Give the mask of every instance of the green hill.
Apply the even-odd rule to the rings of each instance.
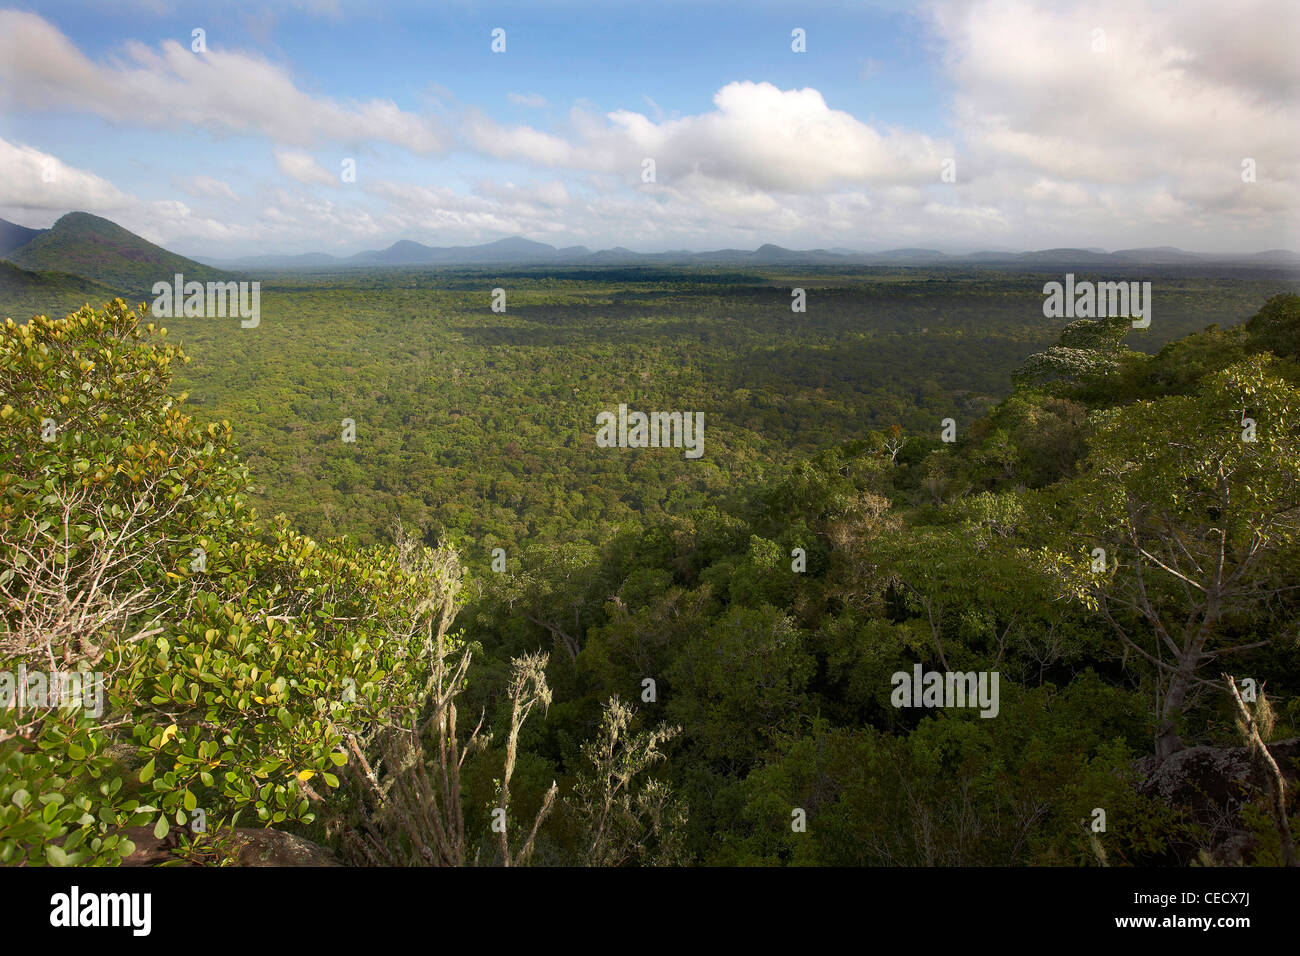
[[[61,272],[85,277],[124,291],[132,299],[150,294],[153,284],[160,281],[170,281],[175,273],[183,273],[187,279],[203,281],[228,278],[227,274],[165,250],[106,219],[82,212],[73,212],[62,217],[49,229],[7,256],[10,261],[28,270]]]
[[[13,318],[17,321],[24,321],[36,314],[65,315],[88,303],[99,305],[118,297],[125,297],[126,293],[99,282],[69,273],[48,271],[36,272],[26,270],[0,259],[0,319]]]

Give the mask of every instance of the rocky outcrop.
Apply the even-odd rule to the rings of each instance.
[[[253,867],[328,867],[341,865],[329,850],[295,835],[272,829],[238,828],[233,831],[233,849],[236,858],[235,865]],[[135,845],[135,850],[123,862],[123,866],[154,866],[179,859],[175,852],[176,843],[172,836],[159,840],[148,827],[128,828],[127,835]]]
[[[1136,762],[1141,781],[1139,792],[1187,812],[1191,819],[1205,830],[1209,838],[1208,851],[1215,864],[1230,865],[1251,862],[1255,851],[1256,836],[1244,826],[1241,816],[1243,805],[1260,800],[1268,791],[1268,777],[1258,761],[1253,760],[1247,748],[1219,748],[1200,746],[1182,750],[1164,759],[1148,757]],[[1300,777],[1300,737],[1268,744],[1269,750],[1287,780],[1288,804]],[[1180,855],[1195,858],[1195,848],[1183,847]]]

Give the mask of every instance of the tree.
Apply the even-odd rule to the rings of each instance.
[[[489,748],[492,734],[484,732],[485,714],[462,739],[457,700],[466,690],[472,652],[460,637],[448,633],[459,604],[463,576],[454,551],[421,547],[408,530],[398,524],[394,532],[399,568],[428,587],[427,595],[414,606],[401,642],[412,650],[401,666],[406,680],[415,679],[417,692],[392,694],[381,688],[382,708],[363,724],[339,729],[354,759],[350,764],[352,805],[349,813],[336,813],[332,826],[340,828],[347,850],[357,862],[390,865],[461,866],[479,862],[485,838],[467,832],[462,792],[462,770],[469,755]],[[554,784],[546,794],[521,849],[512,853],[509,840],[510,785],[515,768],[519,732],[535,705],[549,706],[552,697],[545,678],[546,655],[536,654],[514,659],[507,695],[512,705],[494,823],[499,851],[495,860],[505,866],[526,864],[532,855],[538,830],[551,809],[558,789]]]
[[[1300,393],[1272,373],[1270,357],[1257,356],[1208,377],[1196,394],[1142,402],[1096,414],[1084,476],[1067,485],[1060,500],[1073,506],[1076,520],[1059,531],[1073,546],[1046,549],[1047,566],[1071,596],[1100,612],[1127,651],[1149,664],[1157,678],[1156,754],[1166,757],[1181,748],[1180,725],[1187,711],[1216,683],[1201,676],[1205,665],[1267,645],[1275,635],[1258,626],[1271,600],[1299,587],[1284,560],[1300,529]],[[1105,554],[1106,571],[1092,571],[1096,548]]]
[[[225,528],[241,520],[243,471],[228,452],[229,428],[215,423],[203,428],[183,413],[168,389],[171,368],[185,357],[118,300],[102,310],[83,309],[61,320],[36,317],[22,326],[7,319],[0,336],[0,537],[0,668],[10,673],[41,672],[52,683],[58,674],[92,683],[106,699],[101,713],[52,701],[0,709],[0,860],[5,862],[112,863],[132,848],[115,830],[127,821],[166,820],[147,800],[128,799],[123,779],[114,773],[108,748],[134,731],[146,739],[179,735],[174,716],[156,724],[152,707],[135,707],[134,692],[166,656],[168,619],[184,607],[191,555],[223,537]],[[171,810],[193,810],[179,794]]]
[[[604,598],[599,594],[600,570],[595,547],[579,543],[571,543],[558,546],[536,546],[525,549],[515,561],[517,566],[502,573],[488,576],[487,588],[497,602],[548,632],[556,645],[563,648],[572,663],[576,661],[584,643],[586,624],[583,616],[599,610]]]
[[[1246,322],[1245,328],[1253,345],[1271,352],[1280,357],[1300,361],[1300,295],[1292,293],[1277,295],[1269,299],[1256,315]]]
[[[1071,323],[1062,331],[1058,344],[1029,357],[1014,373],[1015,380],[1022,383],[1035,383],[1058,381],[1069,386],[1103,378],[1120,368],[1123,358],[1132,354],[1122,342],[1131,328],[1131,319],[1125,316],[1101,319],[1079,319]]]
[[[596,739],[581,746],[582,754],[591,767],[580,774],[574,786],[575,811],[584,824],[584,859],[588,866],[617,866],[634,859],[664,865],[683,861],[682,834],[686,821],[686,809],[666,785],[657,780],[637,781],[639,776],[666,757],[660,748],[678,735],[682,729],[663,723],[650,731],[631,731],[635,710],[615,696],[603,707],[600,731]]]
[[[228,424],[195,422],[170,389],[171,371],[185,356],[119,299],[106,307],[0,329],[0,574],[0,671],[76,672],[104,686],[104,711],[45,704],[0,710],[0,861],[112,864],[131,851],[120,829],[149,822],[160,839],[203,809],[208,832],[215,835],[250,817],[267,826],[310,823],[340,781],[334,773],[348,762],[346,735],[425,699],[427,672],[417,666],[427,633],[413,624],[435,613],[444,631],[455,605],[454,555],[416,561],[388,549],[323,546],[296,533],[283,518],[261,522],[244,503],[248,477],[233,452]],[[110,748],[129,765],[114,767]]]

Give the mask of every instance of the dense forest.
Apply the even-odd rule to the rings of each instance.
[[[287,276],[264,284],[260,327],[213,319],[156,319],[122,301],[5,325],[0,336],[0,570],[7,662],[109,674],[102,717],[71,709],[0,709],[0,862],[114,864],[133,851],[129,828],[146,827],[191,862],[230,862],[234,827],[290,830],[352,864],[1041,865],[1278,864],[1293,861],[1300,811],[1277,788],[1294,777],[1300,702],[1300,299],[1293,281],[1169,272],[1149,331],[1118,320],[1044,318],[1041,274],[934,270],[723,270],[425,271]],[[597,448],[596,415],[619,406],[705,413],[705,455],[693,461],[674,448]],[[996,674],[995,707],[899,706],[897,676],[922,672]],[[1252,769],[1219,801],[1171,789],[1159,768],[1192,752],[1248,761]],[[16,289],[4,306],[17,314],[50,290]],[[791,312],[791,289],[806,290],[807,312]]]
[[[1043,282],[1062,273],[1016,274],[989,270],[865,269],[846,276],[832,271],[615,270],[409,270],[284,276],[262,283],[262,326],[250,331],[228,322],[181,318],[165,320],[195,359],[176,378],[194,407],[212,419],[231,421],[241,455],[255,477],[250,501],[266,512],[286,512],[300,530],[320,539],[346,535],[364,545],[384,540],[396,518],[478,560],[498,546],[512,549],[533,542],[601,542],[621,528],[659,514],[690,515],[798,460],[897,425],[909,436],[905,458],[939,443],[942,419],[955,418],[961,443],[978,417],[1009,392],[1012,372],[1029,355],[1056,343],[1062,321],[1043,317]],[[1294,279],[1196,274],[1184,268],[1162,278],[1155,322],[1132,336],[1132,347],[1150,352],[1214,322],[1235,323],[1277,291],[1300,291]],[[599,454],[593,446],[596,414],[622,403],[634,408],[705,412],[708,453],[694,462],[650,449]],[[806,289],[807,312],[791,312],[791,289]],[[491,310],[493,288],[505,290],[505,312]],[[355,442],[343,442],[344,419],[355,421]]]

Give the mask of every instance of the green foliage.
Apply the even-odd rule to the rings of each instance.
[[[660,780],[637,779],[667,757],[660,748],[679,734],[681,729],[664,724],[647,731],[632,731],[635,710],[614,697],[604,705],[599,735],[581,748],[589,766],[579,773],[575,782],[575,813],[583,823],[586,865],[613,866],[636,860],[660,866],[683,862],[682,836],[687,815],[686,809]]]
[[[110,829],[137,810],[139,802],[125,797],[122,776],[112,775],[116,767],[107,752],[109,739],[94,723],[74,711],[44,713],[38,720],[17,721],[7,712],[0,720],[0,778],[0,865],[112,865],[135,848],[129,840]],[[28,739],[23,742],[12,736],[21,722]]]
[[[1253,347],[1270,352],[1281,358],[1300,361],[1300,294],[1279,294],[1269,299],[1256,315],[1245,324],[1245,330]]]
[[[197,424],[168,392],[170,368],[185,357],[118,300],[104,310],[4,327],[0,363],[6,403],[0,410],[0,544],[4,605],[3,670],[58,661],[64,669],[99,672],[109,681],[106,710],[98,722],[53,708],[0,710],[0,757],[8,767],[0,855],[62,862],[101,860],[131,849],[112,832],[146,818],[160,837],[202,808],[212,829],[245,823],[311,823],[308,780],[329,792],[343,763],[340,728],[363,725],[387,706],[421,696],[421,673],[405,666],[413,651],[400,626],[441,582],[403,569],[388,549],[321,546],[293,531],[284,518],[262,523],[242,503],[246,474],[231,451],[228,424]],[[129,786],[113,777],[106,752],[131,740],[136,746]]]
[[[1135,738],[1134,701],[1086,673],[1067,690],[1046,687],[1030,692],[1004,693],[1004,713],[994,721],[972,715],[927,717],[907,736],[894,736],[869,728],[835,727],[817,720],[809,733],[783,739],[768,763],[745,780],[744,824],[730,833],[718,862],[852,866],[985,865],[1086,865],[1092,859],[1085,825],[1094,806],[1110,807],[1110,829],[1119,833],[1125,858],[1153,861],[1164,848],[1157,834],[1171,827],[1171,813],[1132,794],[1131,752],[1123,737]],[[790,824],[795,807],[807,814],[807,832],[796,832]]]
[[[1296,296],[1274,298],[1245,327],[1172,338],[1253,289],[1198,280],[1171,285],[1151,357],[1124,349],[1121,323],[1074,323],[1062,333],[1033,317],[1042,297],[999,276],[939,290],[936,276],[822,277],[817,306],[792,329],[780,274],[512,274],[509,313],[491,314],[483,293],[503,277],[467,271],[292,279],[266,290],[258,331],[177,320],[201,359],[182,373],[186,356],[122,304],[4,327],[0,356],[0,671],[45,660],[110,677],[104,715],[54,708],[0,711],[0,859],[6,862],[112,864],[128,851],[123,826],[181,829],[202,808],[215,835],[235,824],[289,827],[374,861],[623,863],[1140,865],[1185,861],[1207,835],[1140,791],[1134,765],[1171,720],[1168,642],[1197,641],[1191,675],[1230,652],[1236,669],[1268,681],[1281,728],[1296,725],[1300,410],[1291,329]],[[677,451],[595,449],[594,414],[624,401],[636,408],[700,408],[707,418],[706,459],[687,462]],[[999,673],[1000,714],[894,708],[890,676],[918,665]],[[1232,739],[1224,708],[1190,683],[1173,718],[1187,741]],[[1047,347],[1043,377],[998,400],[1017,361]],[[490,821],[514,790],[505,842]],[[174,372],[197,394],[197,412],[171,389]],[[465,584],[452,550],[427,546],[446,537],[466,552]],[[939,419],[958,418],[958,443],[938,441]],[[339,440],[341,418],[358,421],[356,445]],[[383,543],[395,517],[418,530]],[[1087,826],[1096,807],[1108,811],[1107,833]],[[1106,570],[1093,571],[1093,546],[1106,547]],[[793,810],[806,811],[808,832],[791,830]],[[1255,442],[1243,441],[1243,416],[1256,420]],[[1261,861],[1276,854],[1260,824]],[[1198,590],[1218,587],[1212,614]],[[259,519],[260,502],[289,514]]]
[[[1098,319],[1081,319],[1071,322],[1062,332],[1058,344],[1042,352],[1031,355],[1015,373],[1016,380],[1029,384],[1054,380],[1069,385],[1084,385],[1106,378],[1121,368],[1128,350],[1122,343],[1131,327],[1131,319],[1127,317]]]

